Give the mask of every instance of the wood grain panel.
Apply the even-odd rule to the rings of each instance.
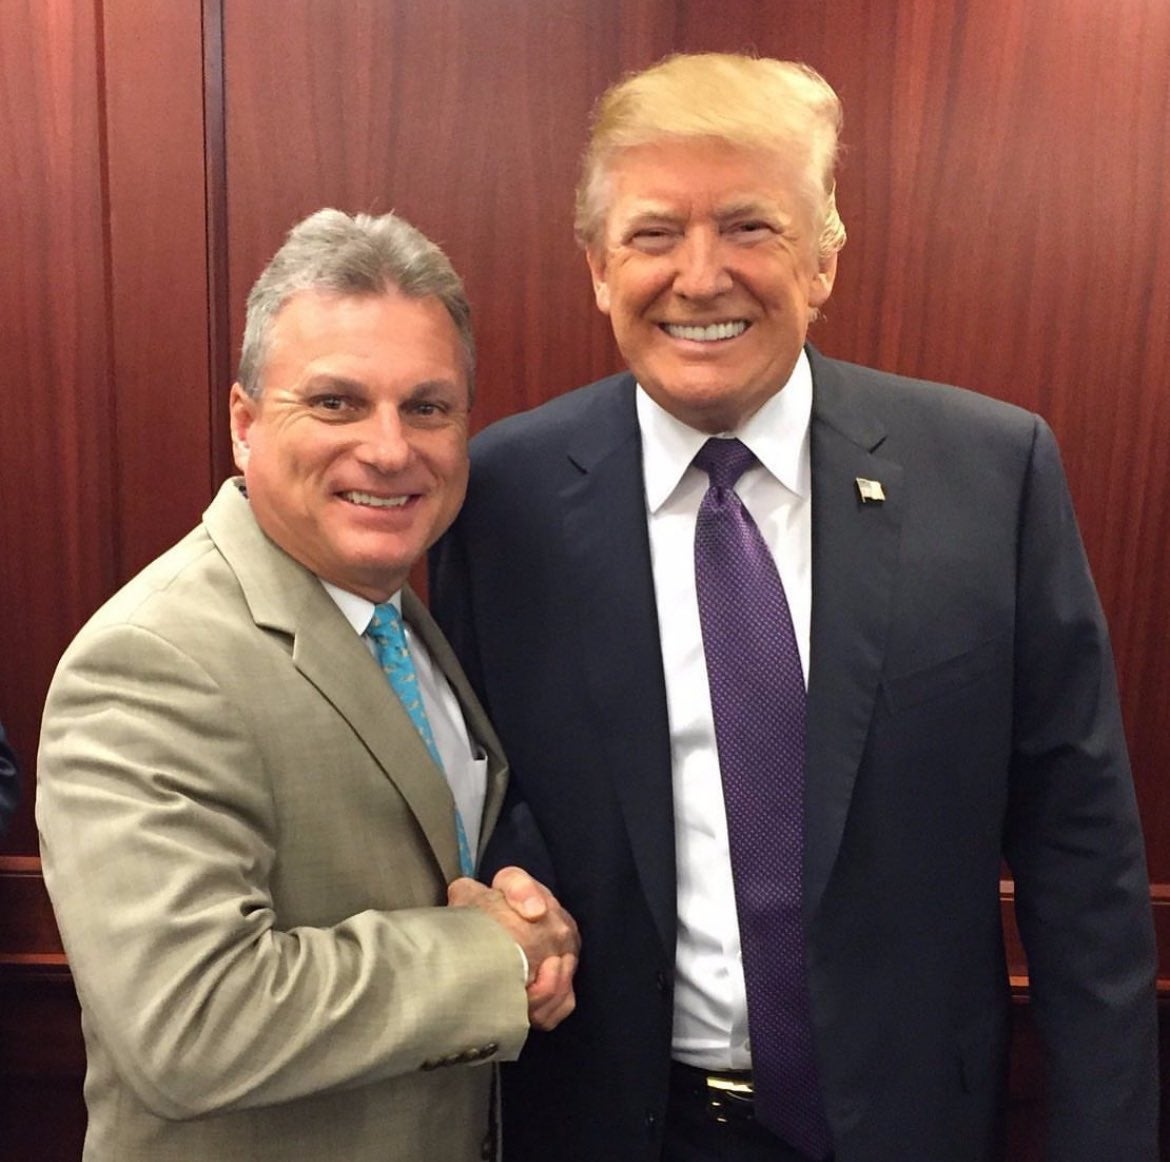
[[[239,337],[246,289],[291,222],[323,204],[374,212],[396,209],[445,246],[465,278],[475,314],[480,354],[478,425],[538,402],[617,365],[607,326],[593,308],[586,268],[572,241],[570,222],[578,156],[588,109],[614,74],[667,51],[673,22],[670,5],[621,5],[590,0],[519,5],[509,0],[470,3],[355,0],[339,22],[335,5],[307,0],[227,0],[225,19],[233,335]]]
[[[6,0],[0,42],[0,156],[5,159],[5,191],[0,203],[0,388],[4,437],[0,476],[0,713],[30,778],[43,698],[57,660],[76,628],[112,586],[115,556],[110,519],[113,482],[109,450],[113,432],[104,252],[99,69],[93,6],[57,0]],[[7,851],[35,852],[31,787],[26,787],[25,801],[4,846]]]
[[[204,135],[203,36],[200,6],[163,0],[104,0],[103,11],[110,274],[114,378],[117,388],[114,438],[117,479],[116,507],[106,522],[119,533],[118,581],[129,578],[192,527],[213,492],[211,442],[212,397],[209,388],[209,327]],[[149,43],[143,41],[143,27],[151,28]]]
[[[203,208],[202,76],[198,11],[192,22],[188,6],[75,0],[6,0],[0,42],[0,155],[14,164],[0,207],[0,357],[5,453],[0,462],[0,712],[24,761],[29,790],[8,849],[24,854],[0,857],[0,1155],[15,1162],[79,1159],[86,1118],[80,1089],[85,1068],[78,1005],[35,856],[31,784],[41,706],[56,661],[76,629],[127,576],[192,524],[210,491]]]
[[[84,1066],[78,1008],[39,876],[31,786],[41,706],[55,664],[74,631],[115,584],[117,533],[110,518],[115,488],[110,451],[114,429],[105,253],[100,49],[94,5],[58,0],[5,0],[0,41],[0,156],[5,159],[5,191],[0,203],[0,398],[5,451],[0,460],[0,712],[25,763],[27,795],[5,849],[26,854],[0,858],[0,1155],[15,1162],[63,1162],[80,1157],[85,1118],[80,1089]]]

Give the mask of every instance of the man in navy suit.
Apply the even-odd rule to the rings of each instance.
[[[998,886],[1005,859],[1016,882],[1016,912],[1029,963],[1032,1011],[1045,1048],[1049,1158],[1056,1162],[1156,1158],[1155,957],[1143,850],[1108,640],[1052,433],[1039,417],[984,397],[826,359],[805,343],[808,326],[830,295],[845,234],[833,197],[840,104],[825,80],[802,65],[721,55],[676,56],[613,87],[597,107],[575,221],[597,297],[630,370],[493,426],[473,443],[469,502],[433,557],[433,605],[496,724],[515,771],[508,858],[548,875],[583,933],[576,1015],[532,1042],[505,1082],[508,1162],[697,1162],[718,1158],[774,1162],[981,1162],[1001,1152],[1009,1003]],[[788,1048],[752,1038],[720,760],[695,577],[695,525],[709,479],[693,458],[716,436],[736,437],[752,455],[734,490],[776,563],[806,684],[798,937],[817,1086],[828,1136],[819,1146],[784,1139],[761,1114],[760,1061]],[[783,841],[760,828],[761,849]]]
[[[19,800],[19,788],[17,758],[9,745],[2,725],[0,725],[0,836],[4,833],[9,819],[16,807]]]

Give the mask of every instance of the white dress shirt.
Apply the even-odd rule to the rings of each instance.
[[[726,818],[699,617],[694,568],[694,537],[698,509],[708,486],[707,475],[690,462],[709,436],[682,423],[659,406],[639,387],[636,402],[643,452],[644,487],[671,736],[677,873],[678,935],[673,1034],[674,1059],[702,1068],[735,1069],[751,1067],[746,1004]],[[735,488],[773,554],[787,596],[807,685],[811,604],[811,478],[809,446],[812,382],[807,356],[802,352],[787,384],[738,430],[731,433],[749,447],[760,462],[746,471]]]
[[[442,672],[434,663],[423,643],[404,620],[407,643],[415,669],[423,703],[443,766],[445,775],[462,818],[472,856],[478,851],[483,811],[486,794],[487,760],[470,736],[457,698]],[[324,587],[374,657],[374,643],[365,634],[376,607],[366,599],[322,580]],[[401,593],[396,593],[390,600],[401,613]]]

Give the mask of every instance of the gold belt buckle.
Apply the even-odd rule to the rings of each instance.
[[[752,1118],[753,1086],[750,1080],[707,1075],[706,1083],[710,1096],[707,1104],[709,1113],[717,1123],[725,1124],[734,1119]]]
[[[748,1080],[741,1080],[713,1075],[707,1075],[706,1082],[708,1088],[723,1092],[730,1096],[751,1097],[754,1092],[752,1082]]]

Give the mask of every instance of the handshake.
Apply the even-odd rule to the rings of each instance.
[[[457,878],[448,887],[448,903],[453,907],[479,907],[505,928],[525,954],[529,968],[527,986],[529,1022],[535,1027],[547,1031],[553,1029],[575,1009],[575,998],[572,985],[581,943],[576,923],[550,891],[521,868],[507,866],[497,873],[490,888],[468,877]]]

